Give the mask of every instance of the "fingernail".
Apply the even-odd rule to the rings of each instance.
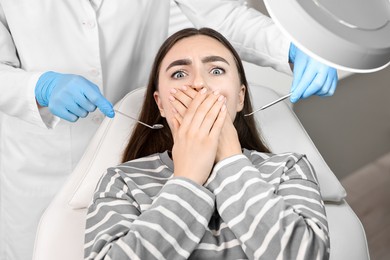
[[[181,89],[185,91],[187,90],[187,86],[182,86]]]
[[[115,112],[113,111],[111,111],[107,113],[107,116],[111,118],[113,118],[115,116]]]
[[[170,91],[170,93],[174,94],[178,92],[177,91],[175,88],[172,88]]]
[[[299,99],[295,96],[291,96],[290,100],[293,104],[294,103]]]
[[[217,90],[213,92],[214,95],[218,95],[219,93],[219,91]]]
[[[225,97],[222,95],[220,97],[219,95],[218,101],[223,101]]]
[[[200,92],[201,94],[205,94],[207,91],[207,89],[206,88],[202,88]]]
[[[169,100],[171,101],[175,101],[175,98],[173,96],[169,96]]]

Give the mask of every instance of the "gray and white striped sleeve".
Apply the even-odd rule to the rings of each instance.
[[[242,247],[249,259],[329,259],[329,240],[327,223],[324,206],[319,190],[315,175],[309,163],[304,156],[295,154],[274,156],[256,168],[245,155],[236,155],[219,162],[215,167],[206,185],[216,196],[216,205],[218,212],[242,244]],[[278,171],[282,171],[275,175],[279,177],[268,182],[264,179]],[[279,186],[271,184],[276,181],[280,182]]]
[[[111,171],[104,176],[89,208],[87,217],[85,239],[85,259],[187,259],[199,243],[204,234],[214,210],[214,195],[208,190],[202,186],[183,178],[173,178],[167,181],[151,205],[140,205],[135,199],[137,192],[126,191],[128,187],[124,179],[129,176],[123,176],[119,173]]]

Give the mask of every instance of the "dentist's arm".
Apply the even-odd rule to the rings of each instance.
[[[10,33],[8,23],[1,4],[0,5],[0,83],[0,111],[3,113],[41,127],[47,127],[46,122],[42,119],[35,101],[33,90],[36,82],[41,73],[36,71],[32,72],[27,72],[21,69],[21,65],[13,39],[12,35]]]
[[[114,113],[112,109],[112,105],[102,96],[97,86],[82,77],[73,75],[65,75],[51,72],[44,73],[36,68],[28,71],[22,68],[16,47],[13,40],[6,17],[1,4],[0,5],[0,97],[0,111],[10,116],[15,117],[35,125],[46,128],[54,128],[58,121],[52,114],[70,121],[75,121],[79,117],[84,117],[89,112],[95,110],[97,106],[107,116],[112,117]],[[39,109],[43,106],[48,106],[49,109]]]
[[[104,97],[97,86],[85,78],[81,76],[70,74],[62,74],[50,71],[43,74],[39,79],[36,85],[35,92],[36,99],[39,105],[45,107],[49,107],[49,109],[54,115],[71,122],[77,121],[79,117],[85,118],[88,114],[88,113],[94,111],[97,107],[107,116],[112,118],[114,116],[113,105],[107,100]]]

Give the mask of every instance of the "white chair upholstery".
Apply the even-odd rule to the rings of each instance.
[[[106,118],[96,133],[79,163],[67,182],[59,192],[45,212],[42,217],[37,231],[33,259],[38,260],[78,260],[83,259],[83,247],[85,219],[88,205],[91,199],[98,180],[108,167],[118,164],[135,122],[118,114],[112,119]],[[331,244],[330,259],[335,260],[344,260],[348,259],[361,260],[369,259],[369,255],[365,233],[360,221],[344,199],[347,194],[314,145],[294,113],[287,104],[282,102],[268,109],[255,114],[266,142],[274,153],[290,151],[306,154],[316,171],[326,208],[330,231]],[[116,104],[116,108],[125,113],[136,117],[142,104],[145,88],[141,88],[130,93]],[[257,86],[251,86],[252,99],[255,109],[278,98],[277,94],[269,88]]]

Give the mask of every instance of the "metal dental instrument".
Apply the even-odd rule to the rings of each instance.
[[[142,122],[135,118],[121,112],[115,109],[114,108],[115,113],[116,111],[117,113],[134,120],[143,125],[149,128],[154,129],[160,129],[164,127],[162,124],[159,124],[149,125],[143,122]]]
[[[245,116],[250,116],[257,112],[265,109],[284,100],[292,95],[292,93],[290,93],[286,95],[266,105],[265,105],[258,109],[248,114],[243,115]]]

